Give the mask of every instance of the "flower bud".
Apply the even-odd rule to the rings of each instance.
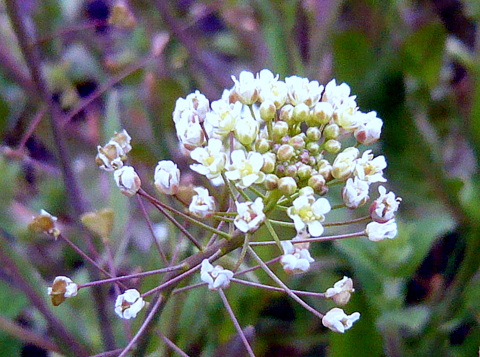
[[[308,186],[312,188],[315,192],[320,193],[324,191],[325,185],[325,180],[323,176],[319,174],[317,174],[310,177],[310,179],[308,181]]]
[[[294,114],[294,108],[292,105],[288,104],[282,107],[280,111],[280,115],[279,116],[281,121],[283,121],[287,123],[291,123],[293,120]]]
[[[286,144],[284,144],[280,146],[277,152],[277,157],[279,161],[288,161],[292,158],[295,153],[295,152],[294,148],[290,145]]]
[[[340,132],[340,128],[337,124],[331,123],[332,124],[327,124],[324,129],[323,134],[326,140],[331,139],[335,139],[339,136]]]
[[[273,131],[273,137],[275,141],[279,141],[279,140],[287,135],[289,127],[287,122],[285,121],[277,121],[273,126],[272,133]]]
[[[255,147],[256,151],[262,154],[264,154],[268,152],[271,148],[271,142],[268,140],[264,138],[259,138],[255,143]]]
[[[321,139],[322,134],[319,128],[317,127],[309,127],[306,132],[306,135],[309,140],[313,141],[317,141]]]
[[[321,146],[316,142],[309,142],[306,146],[306,148],[309,152],[310,154],[315,155],[319,153],[321,149]]]
[[[305,148],[305,144],[304,135],[300,134],[298,135],[296,135],[289,139],[289,144],[293,146],[294,149],[298,150],[302,150]]]
[[[259,122],[258,122],[250,116],[240,120],[237,120],[234,130],[235,136],[242,144],[247,146],[251,144],[256,138],[259,130]]]
[[[327,182],[331,180],[333,178],[332,173],[332,166],[329,162],[329,161],[325,159],[322,159],[318,161],[318,166],[317,170],[319,174],[323,176]]]
[[[331,119],[334,112],[334,110],[331,104],[326,102],[318,102],[314,107],[311,112],[311,118],[320,124],[327,124]]]
[[[194,215],[201,218],[207,218],[211,216],[215,212],[216,206],[215,201],[213,197],[209,195],[209,191],[202,187],[198,187],[194,189],[197,195],[193,196],[191,202],[189,206],[189,211]]]
[[[297,171],[298,171],[296,166],[294,165],[288,165],[285,170],[285,174],[286,176],[295,177],[297,176]]]
[[[304,180],[310,177],[311,175],[313,170],[312,170],[311,166],[303,164],[303,165],[300,166],[297,171],[297,176],[302,180]]]
[[[141,186],[141,181],[139,177],[132,166],[124,166],[114,172],[114,178],[117,185],[122,193],[123,194],[129,197],[134,196]]]
[[[356,165],[355,160],[358,157],[359,153],[358,149],[351,147],[347,148],[341,153],[337,155],[332,166],[332,176],[338,179],[345,180],[352,174],[354,170]]]
[[[271,173],[274,171],[276,162],[276,156],[274,153],[270,152],[263,154],[263,164],[262,171],[265,173]]]
[[[276,107],[273,101],[269,100],[265,100],[260,106],[260,117],[265,121],[269,121],[273,119],[275,117],[276,113]]]
[[[293,112],[293,119],[298,123],[306,121],[309,118],[310,112],[309,106],[304,103],[300,103],[295,106]]]
[[[341,148],[341,144],[339,141],[332,139],[330,139],[324,143],[324,149],[328,152],[333,153],[337,153]]]
[[[279,177],[277,176],[273,174],[267,174],[265,178],[264,185],[265,189],[270,191],[276,189],[278,186]]]
[[[361,125],[355,130],[354,135],[358,142],[365,145],[369,145],[377,141],[380,137],[383,122],[380,118],[376,117],[376,112],[373,111],[368,113],[360,113],[356,114],[361,118]]]
[[[164,161],[159,161],[155,169],[154,180],[155,185],[158,190],[162,193],[169,195],[175,195],[178,191],[180,179],[180,172],[176,164],[171,161],[167,160],[162,160]]]
[[[286,195],[284,196],[289,196],[296,192],[297,188],[297,184],[295,180],[291,177],[283,177],[279,179],[278,184],[278,188],[282,194]]]

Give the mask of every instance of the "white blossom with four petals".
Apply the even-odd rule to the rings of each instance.
[[[234,223],[237,228],[244,233],[256,231],[259,227],[264,221],[266,217],[263,211],[264,207],[263,200],[259,197],[253,202],[236,202],[236,205],[238,214],[235,219]]]
[[[356,312],[352,313],[351,315],[347,315],[342,309],[338,308],[334,308],[329,310],[322,319],[322,324],[326,327],[330,329],[335,332],[344,333],[348,329],[352,327],[353,323],[357,321],[360,317],[360,313]]]
[[[354,209],[366,203],[369,199],[369,184],[367,181],[361,180],[357,177],[353,179],[351,178],[347,179],[346,183],[342,190],[342,197],[345,204],[349,209]]]
[[[216,206],[215,201],[213,197],[209,195],[208,189],[201,187],[197,187],[193,190],[198,194],[192,197],[192,200],[189,206],[189,211],[194,215],[201,218],[207,218],[211,216],[215,211]]]
[[[295,199],[292,206],[287,209],[287,214],[294,222],[295,227],[298,232],[304,231],[308,226],[308,233],[313,237],[318,237],[323,234],[324,230],[322,223],[325,219],[325,214],[331,211],[331,207],[329,201],[323,197],[316,200],[315,199],[314,195],[306,195],[304,194]]]
[[[201,266],[201,280],[206,283],[208,283],[208,288],[211,290],[216,290],[222,288],[228,288],[230,284],[230,280],[233,278],[234,274],[232,271],[225,269],[219,265],[213,266],[207,259],[203,259]]]
[[[226,158],[226,154],[222,152],[223,146],[222,141],[218,139],[213,138],[209,139],[207,147],[199,147],[193,150],[190,154],[192,159],[199,163],[190,165],[190,168],[200,174],[205,176],[209,179],[214,179],[220,176],[223,171],[225,167]]]
[[[232,164],[228,166],[227,171],[225,174],[228,179],[233,181],[237,181],[237,186],[243,189],[248,187],[255,183],[262,183],[265,178],[265,174],[261,171],[264,161],[263,157],[259,152],[250,151],[247,156],[244,150],[239,149],[232,152],[231,157]]]
[[[397,233],[397,225],[395,219],[393,219],[385,223],[372,222],[367,224],[365,232],[367,235],[369,240],[374,241],[380,241],[386,239],[392,239],[396,237]]]
[[[309,250],[309,243],[299,243],[295,244],[295,237],[294,239],[280,242],[283,249],[284,253],[281,258],[280,262],[282,265],[284,270],[289,273],[303,273],[308,271],[310,267],[310,263],[314,262],[314,260],[311,256]]]
[[[145,302],[138,291],[135,289],[128,289],[122,294],[118,296],[115,302],[115,311],[118,316],[124,319],[128,319],[135,318],[140,310],[145,306]]]
[[[372,218],[375,222],[381,223],[385,223],[391,220],[395,217],[395,213],[398,209],[401,201],[401,197],[396,197],[393,192],[386,193],[386,188],[382,186],[379,186],[378,189],[380,195],[370,206],[370,214]]]

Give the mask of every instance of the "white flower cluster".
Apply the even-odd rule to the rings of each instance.
[[[114,171],[114,179],[121,192],[128,197],[134,196],[141,186],[141,181],[138,175],[132,166],[124,166],[124,162],[127,158],[127,154],[133,148],[130,144],[131,138],[125,129],[121,131],[115,134],[105,146],[98,146],[97,149],[98,153],[95,160],[98,166],[105,171]]]

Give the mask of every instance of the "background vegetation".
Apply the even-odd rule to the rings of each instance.
[[[76,281],[88,282],[87,265],[65,243],[27,232],[28,221],[42,208],[59,217],[63,232],[84,249],[88,246],[78,222],[81,212],[112,207],[115,211],[115,226],[110,245],[119,274],[158,268],[158,251],[149,248],[148,229],[136,200],[120,196],[109,175],[99,171],[94,162],[97,144],[103,144],[122,126],[133,138],[132,162],[142,178],[146,190],[153,193],[153,168],[158,160],[174,159],[186,173],[189,163],[178,152],[171,116],[176,99],[198,89],[213,101],[234,84],[229,77],[245,69],[255,72],[267,67],[282,77],[296,74],[325,84],[332,78],[350,85],[362,111],[375,110],[384,121],[384,133],[374,152],[387,156],[389,186],[403,201],[399,214],[399,235],[395,240],[375,244],[361,239],[314,245],[315,264],[307,275],[288,278],[291,287],[322,291],[346,274],[354,279],[356,290],[347,312],[360,311],[363,317],[344,336],[325,331],[319,320],[280,294],[234,285],[227,293],[242,326],[254,325],[256,349],[261,356],[472,356],[479,352],[480,286],[479,266],[480,224],[478,159],[480,151],[480,39],[478,27],[480,4],[477,0],[374,1],[297,0],[205,1],[186,0],[166,1],[130,0],[122,13],[114,0],[67,0],[0,1],[0,134],[2,141],[0,161],[0,351],[6,356],[42,356],[53,324],[46,316],[53,313],[80,344],[87,345],[92,354],[126,345],[121,322],[113,316],[114,290],[81,295],[54,309],[46,299],[46,288],[57,274],[74,277]],[[198,289],[172,300],[160,322],[165,334],[191,356],[241,356],[234,330],[217,296]],[[159,338],[152,340],[149,351],[157,356],[172,353]],[[98,309],[111,324],[112,342],[97,315]],[[140,282],[145,290],[158,284],[154,277]],[[154,223],[165,221],[159,213],[151,212]],[[314,306],[328,308],[327,302],[310,301]],[[174,247],[178,242],[168,238],[163,244]],[[55,347],[68,342],[55,340]]]

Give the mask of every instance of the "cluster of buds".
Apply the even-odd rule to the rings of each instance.
[[[120,132],[116,132],[114,136],[109,141],[105,146],[98,146],[97,149],[98,153],[95,160],[99,168],[109,172],[113,171],[115,181],[121,192],[128,197],[134,196],[141,186],[141,181],[138,175],[132,166],[124,166],[128,153],[133,148],[130,144],[131,138],[125,129]]]

